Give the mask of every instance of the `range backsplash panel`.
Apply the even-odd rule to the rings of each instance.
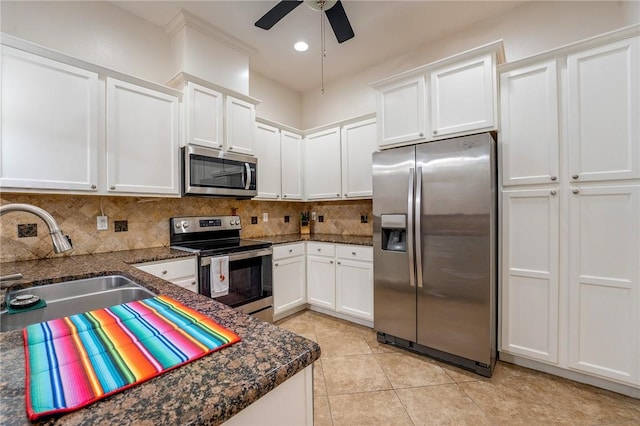
[[[301,212],[312,211],[324,216],[324,222],[312,221],[312,232],[347,235],[372,235],[372,219],[367,223],[361,223],[362,214],[372,218],[372,200],[362,200],[327,202],[279,202],[190,197],[180,198],[158,198],[2,193],[0,197],[1,203],[26,203],[41,207],[53,215],[63,232],[71,238],[74,249],[70,253],[54,254],[47,226],[37,217],[28,213],[14,212],[2,216],[0,220],[0,262],[7,262],[108,252],[142,248],[169,246],[169,218],[176,216],[232,215],[235,211],[241,217],[243,238],[299,233]],[[18,238],[18,224],[37,224],[38,236]],[[108,218],[108,230],[99,232],[96,228],[96,217],[100,215],[102,210]],[[127,221],[127,232],[114,232],[114,221]],[[258,224],[251,224],[251,216],[258,217]],[[268,213],[268,222],[263,222],[263,213]],[[285,216],[289,216],[290,222],[285,222]]]

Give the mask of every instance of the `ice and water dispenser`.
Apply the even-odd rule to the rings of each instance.
[[[407,223],[405,214],[383,214],[381,217],[382,245],[382,249],[389,251],[406,252],[406,235],[407,237],[406,223]]]

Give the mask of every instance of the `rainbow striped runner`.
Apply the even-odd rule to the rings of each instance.
[[[240,337],[203,315],[166,296],[158,296],[152,298],[88,312],[28,326],[23,332],[26,358],[26,402],[28,418],[33,421],[46,416],[73,411],[199,358],[239,341]]]

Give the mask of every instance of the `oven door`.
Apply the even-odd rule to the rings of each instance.
[[[183,165],[183,195],[204,195],[221,196],[252,197],[257,195],[257,159],[250,156],[226,153],[216,150],[192,146],[185,146],[182,153]]]
[[[265,320],[272,322],[273,303],[272,288],[272,247],[235,253],[223,257],[228,257],[228,294],[220,297],[215,297],[216,300],[247,314],[251,314]],[[208,297],[212,297],[212,264],[219,260],[220,256],[214,257],[200,257],[200,293]]]

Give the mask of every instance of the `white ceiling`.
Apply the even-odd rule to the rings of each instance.
[[[320,13],[304,5],[300,5],[268,31],[255,27],[254,23],[276,4],[278,0],[242,1],[111,1],[116,5],[163,28],[181,7],[228,34],[255,48],[257,52],[250,57],[250,68],[296,91],[303,92],[320,86],[321,53],[320,48]],[[342,0],[343,5],[355,34],[354,38],[339,45],[325,17],[327,54],[324,65],[324,83],[357,72],[383,60],[415,49],[421,45],[440,38],[521,5],[521,1],[376,1]],[[301,39],[310,45],[308,52],[300,53],[293,50],[293,44]]]

